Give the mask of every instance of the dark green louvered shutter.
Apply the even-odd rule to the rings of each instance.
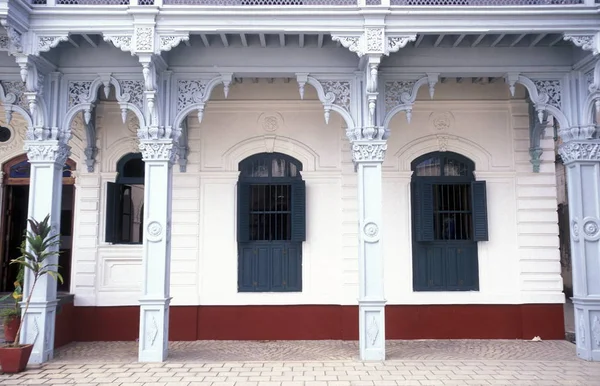
[[[105,242],[114,243],[118,241],[117,238],[118,222],[120,219],[119,211],[120,201],[121,185],[115,183],[109,182],[107,183],[106,200],[106,213],[105,236]]]
[[[472,205],[473,227],[473,241],[488,241],[488,223],[487,208],[486,185],[486,181],[476,181],[471,183],[472,195]]]
[[[296,242],[301,242],[306,240],[306,192],[305,181],[300,180],[292,183],[292,199],[291,218],[292,216],[291,225],[291,241]]]
[[[237,199],[237,203],[238,217],[237,222],[238,226],[237,231],[237,238],[238,242],[242,243],[250,241],[250,207],[251,185],[247,183],[239,182],[238,184]]]
[[[422,242],[434,241],[434,229],[433,198],[433,183],[416,182],[414,186],[413,205],[416,237],[416,240]]]

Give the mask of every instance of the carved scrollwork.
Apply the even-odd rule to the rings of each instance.
[[[383,52],[384,48],[384,28],[366,28],[365,31],[366,35],[367,51],[370,52]]]
[[[380,332],[378,324],[375,316],[374,316],[370,319],[369,324],[367,328],[367,336],[368,342],[370,346],[374,346],[376,344],[379,333]]]
[[[178,88],[177,111],[179,112],[189,106],[193,104],[201,102],[207,87],[208,82],[205,80],[178,80]]]
[[[91,86],[93,82],[91,81],[72,81],[68,83],[68,107],[70,108],[80,104],[89,102]]]
[[[533,80],[534,84],[538,92],[540,100],[538,101],[555,107],[560,110],[561,108],[562,96],[561,89],[561,85],[559,80]]]
[[[386,54],[396,52],[400,49],[405,47],[408,43],[416,40],[416,35],[404,35],[402,36],[393,36],[387,38],[387,50]]]
[[[342,81],[335,81],[331,80],[329,81],[322,81],[320,82],[322,86],[325,93],[325,98],[328,103],[336,105],[341,107],[348,111],[350,110],[351,94],[350,82]]]
[[[121,86],[122,96],[124,100],[136,106],[142,111],[144,107],[143,99],[144,91],[144,82],[139,80],[124,80],[119,82]]]
[[[416,82],[412,80],[402,80],[396,81],[386,82],[384,91],[385,93],[385,101],[386,111],[389,111],[400,104],[408,103],[410,99],[412,91]]]
[[[595,34],[597,35],[565,35],[564,38],[565,41],[571,41],[575,46],[579,47],[584,50],[591,51],[593,55],[598,55],[600,52],[600,43],[599,39],[600,33]]]
[[[34,54],[37,55],[42,52],[46,52],[51,50],[51,49],[56,47],[59,43],[64,42],[68,40],[68,34],[63,35],[55,36],[38,36],[37,41],[37,46],[36,50]]]
[[[576,336],[577,340],[581,343],[581,346],[585,346],[586,338],[585,319],[584,321],[583,311],[579,310],[578,327],[578,333]]]
[[[142,26],[144,27],[135,27],[135,48],[136,52],[145,51],[153,51],[154,45],[154,27]]]
[[[177,47],[182,41],[188,41],[189,39],[189,35],[187,36],[160,36],[159,39],[159,50],[162,51],[169,51],[173,48]]]
[[[25,85],[22,81],[2,81],[0,83],[4,90],[6,98],[5,102],[8,103],[15,104],[22,108],[26,111],[28,110],[28,102],[27,98],[25,94],[26,90]]]
[[[103,38],[104,41],[112,43],[115,47],[123,51],[130,52],[132,51],[132,37],[129,35],[104,35]]]
[[[365,52],[362,49],[362,40],[361,36],[344,36],[332,35],[332,40],[340,43],[343,47],[348,48],[350,52],[356,53],[359,57],[363,56]]]
[[[596,347],[596,348],[600,348],[600,317],[597,315],[595,315],[592,324],[592,330],[591,330],[594,343]]]

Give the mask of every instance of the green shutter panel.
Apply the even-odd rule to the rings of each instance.
[[[415,183],[413,190],[413,205],[416,239],[416,240],[422,242],[434,241],[434,229],[433,198],[433,184],[420,182],[422,183]]]
[[[237,240],[241,243],[250,241],[250,214],[251,184],[240,182],[238,183],[237,198],[237,226]]]
[[[300,180],[292,183],[292,200],[291,217],[292,215],[291,224],[291,241],[296,242],[301,242],[306,240],[306,192],[305,181]]]
[[[106,200],[106,213],[105,236],[105,241],[107,242],[114,243],[118,241],[117,236],[118,222],[120,219],[119,213],[121,185],[115,183],[109,182],[107,183]]]
[[[238,258],[238,292],[254,292],[254,280],[255,250],[251,247],[239,247],[238,250],[239,257]]]
[[[487,208],[486,185],[486,181],[476,181],[471,183],[472,195],[472,205],[473,227],[473,241],[488,241],[488,223]]]

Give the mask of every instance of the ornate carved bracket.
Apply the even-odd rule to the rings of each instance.
[[[400,35],[392,34],[386,35],[384,27],[366,27],[363,33],[352,34],[348,35],[340,34],[332,34],[332,41],[338,41],[343,46],[361,57],[367,54],[379,54],[388,55],[404,47],[410,42],[416,40],[416,34]]]
[[[209,99],[213,90],[217,85],[222,84],[225,98],[228,98],[229,89],[233,79],[233,73],[223,73],[218,76],[210,79],[194,79],[196,80],[180,79],[177,82],[177,101],[176,106],[177,116],[175,120],[175,124],[180,126],[190,109],[195,108],[199,122],[202,122],[204,112],[205,104]]]
[[[411,79],[388,80],[384,84],[384,104],[385,110],[384,127],[387,127],[392,117],[397,113],[401,111],[405,111],[407,120],[410,124],[412,116],[412,109],[417,97],[418,91],[424,84],[428,86],[430,98],[434,98],[435,86],[439,80],[439,73],[429,73],[417,80]]]
[[[157,33],[153,25],[137,25],[133,31],[128,31],[115,34],[103,34],[104,41],[112,43],[117,48],[121,49],[122,51],[129,52],[133,55],[144,54],[159,54],[164,51],[169,51],[181,43],[189,40],[189,33]]]
[[[6,31],[6,35],[0,35],[0,50],[9,52],[9,54],[13,55],[16,53],[23,53],[22,34],[17,30],[5,19],[1,19],[0,24],[4,27]]]
[[[600,54],[600,32],[596,32],[595,34],[585,34],[587,35],[579,34],[565,34],[563,39],[566,41],[571,41],[575,46],[579,47],[584,50],[591,51],[594,56]]]
[[[85,160],[88,172],[93,172],[94,170],[96,160],[94,159],[97,155],[98,150],[96,144],[96,133],[95,118],[95,114],[93,114],[91,119],[85,123],[87,147],[83,150],[86,158]]]
[[[543,150],[541,147],[540,142],[548,125],[548,115],[545,111],[542,122],[539,122],[536,117],[535,110],[535,106],[530,102],[529,116],[530,120],[530,145],[529,149],[530,161],[532,165],[534,173],[539,173],[541,162],[541,155],[543,154]]]
[[[186,172],[187,168],[187,161],[188,163],[187,157],[189,152],[188,139],[188,132],[187,121],[184,121],[181,126],[181,134],[178,145],[179,151],[178,157],[178,161],[180,169],[180,172]]]

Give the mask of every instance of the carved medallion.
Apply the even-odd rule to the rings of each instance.
[[[583,228],[584,238],[589,241],[595,241],[599,239],[600,233],[600,223],[598,219],[591,217],[586,217],[583,221]]]
[[[147,234],[147,240],[156,242],[162,240],[163,228],[161,224],[159,222],[155,221],[151,221],[147,226],[147,231],[146,236]]]
[[[260,115],[258,119],[258,123],[259,131],[261,130],[266,132],[271,133],[275,132],[279,130],[283,127],[283,116],[276,112],[265,112]]]
[[[364,240],[367,242],[372,243],[377,242],[380,238],[378,225],[375,222],[371,221],[367,221],[363,227]]]

